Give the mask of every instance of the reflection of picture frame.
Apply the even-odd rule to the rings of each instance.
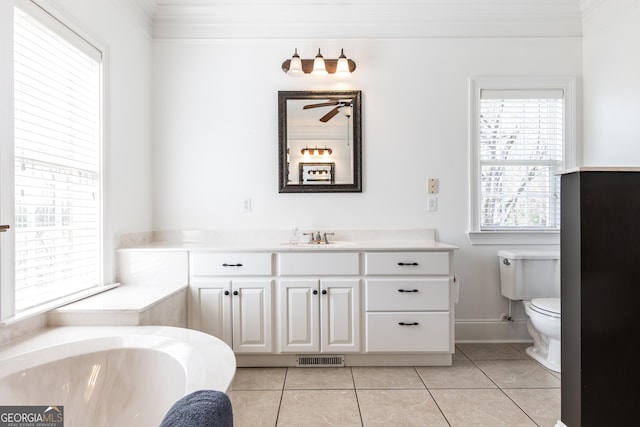
[[[335,175],[334,171],[335,163],[299,163],[299,177],[300,183],[308,185],[319,184],[333,184],[335,181]]]

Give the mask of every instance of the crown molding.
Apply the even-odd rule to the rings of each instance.
[[[136,0],[153,18],[153,38],[163,39],[334,38],[495,37],[578,37],[582,35],[582,15],[579,0],[352,0],[348,2],[331,0]],[[587,3],[603,0],[581,0]]]
[[[583,16],[586,16],[606,1],[607,0],[580,0],[580,6],[582,13]]]
[[[134,0],[125,2],[134,12],[138,19],[139,19],[146,34],[151,38],[153,37],[153,22],[155,13],[157,6],[156,0]]]
[[[615,28],[619,20],[624,19],[629,16],[634,16],[632,12],[640,7],[640,1],[636,0],[581,0],[581,5],[583,12],[583,32],[585,36],[593,34],[595,32],[611,28]]]
[[[156,11],[158,7],[158,4],[156,0],[133,0],[132,4],[133,3],[137,8],[143,14],[150,25],[152,24]]]

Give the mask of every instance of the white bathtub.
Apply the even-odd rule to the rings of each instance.
[[[231,349],[219,339],[197,331],[162,326],[100,327],[90,326],[48,328],[0,348],[0,405],[29,405],[64,406],[64,426],[157,426],[173,403],[185,395],[200,389],[227,391],[235,372],[235,358]]]

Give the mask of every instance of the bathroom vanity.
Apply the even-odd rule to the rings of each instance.
[[[252,243],[221,240],[194,244],[178,244],[164,243],[120,250],[120,257],[148,256],[155,251],[182,249],[188,253],[188,326],[223,339],[234,350],[239,366],[434,365],[450,365],[454,346],[454,313],[453,246],[435,241],[433,230],[414,232],[377,234],[373,241],[370,234],[337,233],[338,242],[326,244],[289,244],[277,239]]]

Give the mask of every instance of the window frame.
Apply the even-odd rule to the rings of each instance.
[[[16,314],[15,297],[15,233],[6,233],[0,241],[0,325],[10,324],[117,286],[117,284],[108,284],[105,269],[105,230],[108,226],[105,215],[106,210],[105,195],[106,183],[105,172],[106,168],[105,147],[107,136],[106,128],[108,51],[104,44],[99,42],[68,19],[58,10],[48,3],[37,0],[16,0],[5,7],[10,13],[7,17],[6,34],[10,35],[0,49],[0,58],[4,58],[0,67],[0,74],[11,77],[6,93],[10,95],[0,106],[9,113],[5,117],[0,128],[0,162],[3,172],[0,176],[0,222],[11,225],[11,231],[15,231],[15,201],[14,196],[15,182],[13,177],[15,152],[14,130],[13,39],[13,9],[16,7],[27,13],[42,24],[81,50],[87,50],[78,45],[78,39],[100,52],[100,80],[99,95],[100,99],[99,156],[99,186],[100,197],[98,213],[100,226],[99,231],[99,285],[20,311]],[[64,33],[72,35],[71,41]]]
[[[533,230],[529,229],[517,230],[503,230],[497,231],[481,230],[481,180],[480,171],[480,126],[479,119],[481,90],[533,90],[562,89],[564,93],[564,139],[562,169],[575,168],[577,156],[576,139],[576,81],[574,76],[543,76],[521,77],[495,76],[472,77],[469,82],[469,222],[467,235],[471,244],[559,244],[559,231],[553,230]]]

